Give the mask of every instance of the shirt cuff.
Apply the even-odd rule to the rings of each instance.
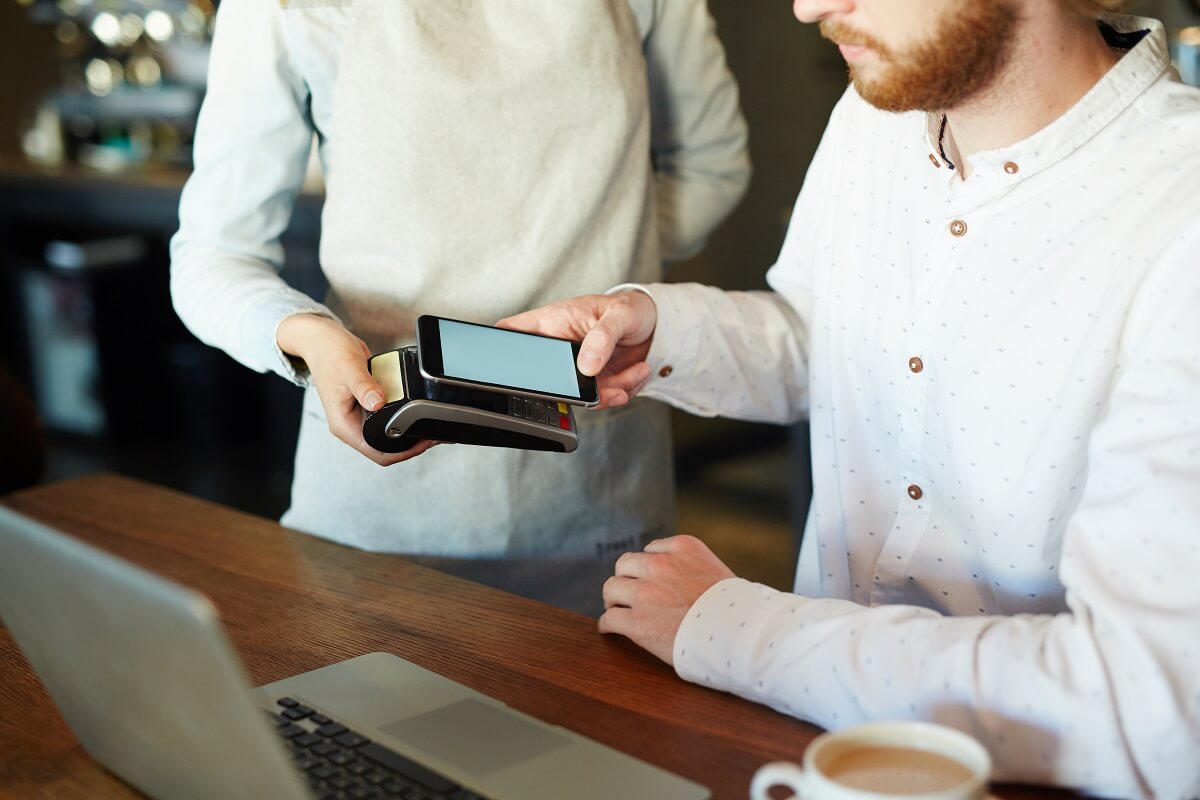
[[[739,578],[730,578],[714,584],[690,608],[675,638],[673,656],[676,672],[682,679],[720,690],[742,693],[752,685],[755,667],[762,655],[759,651],[772,637],[765,635],[772,615],[762,607],[764,603],[787,604],[802,598]]]
[[[311,385],[311,375],[303,360],[284,353],[278,343],[278,328],[288,318],[302,314],[310,314],[327,318],[340,324],[342,323],[328,308],[310,301],[297,303],[296,293],[288,291],[257,307],[253,315],[254,320],[246,330],[270,330],[270,340],[269,345],[271,356],[263,360],[267,368],[298,386],[306,387]]]

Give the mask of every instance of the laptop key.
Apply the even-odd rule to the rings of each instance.
[[[292,742],[299,746],[308,748],[320,742],[326,741],[324,738],[313,733],[304,733],[293,738],[292,737]]]
[[[326,757],[341,752],[341,748],[332,742],[328,741],[324,741],[311,748],[311,751],[318,756]]]
[[[353,754],[345,751],[340,751],[329,756],[327,760],[337,766],[342,766],[354,760]]]
[[[370,760],[386,769],[401,773],[435,792],[446,793],[458,787],[457,784],[398,754],[375,743],[369,743],[357,749],[357,755]]]
[[[369,740],[352,732],[347,732],[335,737],[334,741],[343,746],[349,748],[356,748],[368,743]]]
[[[278,734],[286,738],[291,738],[306,733],[305,728],[290,722],[286,725],[277,729]]]
[[[295,762],[296,767],[302,771],[307,771],[316,767],[317,767],[323,763],[319,759],[306,755],[297,758]]]
[[[313,713],[310,718],[312,722],[318,725],[325,725],[331,722],[331,718],[321,713]]]
[[[286,708],[291,708],[300,705],[299,702],[292,698],[288,697],[284,697],[277,700],[277,704]]]
[[[345,766],[345,769],[349,772],[355,775],[361,775],[371,770],[371,768],[367,763],[360,761],[355,761]]]
[[[347,732],[347,728],[339,723],[331,722],[320,725],[315,732],[323,736],[330,737],[337,736],[343,733]],[[316,721],[315,716],[312,720]]]
[[[314,713],[313,709],[300,705],[285,709],[281,714],[289,720],[299,720],[312,715]]]
[[[312,768],[309,774],[321,780],[327,780],[337,775],[337,772],[326,764],[322,763]]]

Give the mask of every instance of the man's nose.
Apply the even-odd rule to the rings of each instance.
[[[793,11],[796,18],[803,23],[811,23],[818,22],[834,15],[848,14],[854,10],[855,0],[793,0]]]

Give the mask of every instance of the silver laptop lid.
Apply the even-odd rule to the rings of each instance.
[[[0,506],[0,616],[88,753],[115,774],[155,798],[306,798],[311,796],[251,698],[249,683],[220,626],[214,606],[204,596],[171,583]]]

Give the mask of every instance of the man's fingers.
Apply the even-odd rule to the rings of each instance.
[[[649,553],[668,553],[677,549],[679,543],[678,540],[682,537],[676,536],[659,539],[655,539],[645,545],[644,552]]]
[[[658,556],[644,553],[632,552],[625,552],[615,563],[615,575],[619,577],[632,578],[649,578],[653,569],[652,563]]]
[[[602,593],[606,608],[617,606],[623,606],[628,607],[633,605],[638,589],[637,580],[614,575],[605,582]]]
[[[600,408],[618,407],[627,404],[646,384],[649,380],[651,371],[649,365],[644,362],[639,362],[611,376],[603,376],[598,383],[599,389]]]
[[[547,311],[539,308],[504,318],[496,322],[495,326],[499,328],[541,334]]]
[[[575,340],[579,339],[586,331],[598,313],[598,305],[608,301],[608,297],[601,295],[585,295],[527,311],[503,319],[495,323],[497,327]]]
[[[603,634],[617,634],[629,637],[633,627],[631,610],[623,607],[611,607],[598,619],[598,631]]]
[[[608,363],[616,347],[631,334],[637,331],[638,325],[630,305],[622,302],[613,302],[604,311],[597,322],[587,333],[582,343],[578,360],[578,367],[583,374],[591,376],[597,375]]]

